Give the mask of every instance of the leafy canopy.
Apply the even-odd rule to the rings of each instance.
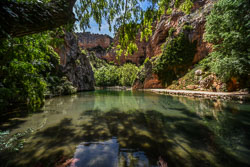
[[[250,4],[248,0],[219,0],[214,6],[214,7],[207,19],[206,25],[205,40],[213,44],[213,51],[210,55],[209,65],[212,71],[226,81],[228,81],[231,77],[246,76],[249,74],[250,68],[250,47],[249,43],[250,39],[250,14],[249,12]]]
[[[44,98],[47,93],[57,94],[61,92],[66,94],[70,94],[72,89],[69,89],[73,86],[68,81],[64,81],[65,79],[60,79],[62,76],[58,70],[59,60],[60,58],[53,48],[54,47],[58,46],[64,42],[61,38],[56,38],[64,33],[59,29],[55,32],[45,32],[37,34],[26,36],[19,38],[7,39],[0,42],[0,55],[2,55],[0,61],[0,109],[4,111],[5,107],[11,106],[15,107],[19,105],[27,106],[28,109],[35,110],[39,108],[43,105]],[[64,86],[62,89],[58,90],[60,85]]]

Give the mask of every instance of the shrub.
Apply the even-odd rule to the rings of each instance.
[[[171,27],[168,32],[168,36],[171,37],[176,30],[174,27]]]
[[[132,84],[133,84],[139,70],[137,66],[132,64],[128,64],[130,63],[126,64],[125,64],[119,68],[119,74],[120,72],[119,80],[119,84],[122,86],[132,86]]]
[[[168,42],[167,42],[165,46],[162,54],[153,64],[153,70],[159,77],[162,81],[164,85],[166,83],[170,85],[172,81],[178,77],[179,73],[185,71],[185,68],[189,67],[191,64],[195,53],[196,43],[190,43],[188,39],[185,37],[183,33],[180,33],[179,35]]]
[[[193,30],[193,29],[192,25],[184,25],[182,28],[183,30],[187,30],[188,31]]]
[[[11,94],[8,103],[17,104],[26,104],[31,110],[35,110],[43,105],[44,98],[44,94],[46,89],[46,84],[45,79],[51,72],[55,67],[53,63],[58,63],[59,59],[58,55],[54,52],[52,48],[49,44],[51,43],[51,39],[47,32],[42,34],[37,34],[18,38],[3,40],[0,43],[0,54],[5,56],[0,62],[0,78],[4,88],[9,89]]]
[[[250,40],[249,30],[250,30],[249,22],[250,18],[249,12],[250,4],[248,0],[219,0],[215,5],[207,19],[205,27],[205,40],[213,44],[213,51],[210,56],[209,68],[221,78],[225,81],[229,81],[233,77],[239,77],[243,78],[247,76],[250,70],[249,42]]]
[[[4,55],[0,61],[0,79],[1,83],[0,87],[2,87],[0,91],[0,100],[4,99],[5,108],[14,103],[13,107],[17,107],[18,105],[23,104],[27,106],[31,110],[35,110],[41,107],[43,104],[46,93],[54,93],[57,86],[61,85],[61,80],[58,78],[63,76],[60,72],[56,67],[58,67],[60,58],[57,53],[55,53],[52,47],[56,47],[57,44],[61,44],[61,38],[57,38],[52,34],[56,33],[51,31],[17,38],[2,40],[0,42],[0,54]],[[71,88],[70,83],[65,83],[66,89]],[[69,91],[64,93],[70,93],[76,91],[73,89],[69,89]]]
[[[190,12],[193,6],[193,2],[190,0],[185,0],[184,3],[181,4],[180,8],[184,13],[189,14],[190,14]]]
[[[104,66],[100,68],[94,70],[94,74],[95,78],[96,86],[118,86],[132,86],[133,83],[136,77],[138,71],[138,67],[136,65],[130,64],[129,63],[119,67],[118,66],[110,65]]]
[[[115,66],[110,65],[108,66],[104,66],[100,68],[95,70],[94,73],[95,81],[97,86],[114,86],[119,84],[119,79],[118,68]]]

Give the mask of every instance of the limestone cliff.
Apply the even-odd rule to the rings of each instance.
[[[192,65],[198,62],[206,56],[212,51],[212,46],[208,43],[203,40],[203,36],[205,29],[206,16],[209,14],[212,8],[215,1],[213,0],[198,0],[200,1],[195,1],[191,10],[190,14],[186,14],[179,9],[174,7],[174,1],[172,1],[171,6],[173,10],[172,10],[171,14],[167,15],[163,15],[154,28],[154,32],[145,47],[144,45],[146,58],[151,58],[156,56],[156,57],[162,54],[162,45],[166,42],[166,38],[170,35],[170,31],[173,31],[172,38],[174,38],[183,32],[190,42],[196,42],[196,52],[192,59],[192,63],[190,65],[191,69]],[[150,75],[147,75],[143,81],[138,77],[134,85],[134,89],[141,88],[161,88],[167,85],[155,84],[151,85],[150,83],[159,83],[160,81],[158,76],[151,71]],[[183,67],[181,66],[175,68],[180,68],[179,71],[181,71]],[[145,65],[144,68],[148,68]],[[187,70],[187,68],[186,68],[182,70]],[[147,69],[144,70],[147,71]]]
[[[89,32],[85,32],[83,33],[76,33],[76,34],[78,38],[78,44],[80,48],[86,50],[90,52],[94,52],[97,57],[100,58],[101,58],[106,55],[107,51],[107,50],[112,44],[113,40],[110,36],[101,34],[92,34]]]
[[[114,50],[114,49],[111,50],[102,58],[110,62],[112,61],[113,62],[121,65],[127,63],[132,63],[138,65],[136,66],[142,65],[144,61],[147,56],[146,53],[146,49],[148,44],[145,40],[141,42],[140,39],[140,33],[138,33],[136,37],[136,41],[134,42],[136,43],[138,47],[138,51],[136,52],[132,55],[127,56],[123,55],[122,54],[118,61],[117,56]],[[115,47],[118,43],[118,37],[115,37],[114,40],[114,45]]]
[[[86,55],[82,53],[78,45],[78,40],[76,35],[72,33],[66,33],[64,39],[64,44],[60,47],[55,49],[55,51],[59,54],[60,58],[60,66],[61,70],[73,84],[73,86],[77,88],[78,91],[90,90],[94,90],[94,75],[89,61]]]

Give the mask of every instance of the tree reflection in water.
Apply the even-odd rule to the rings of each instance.
[[[249,166],[250,163],[248,159],[250,144],[249,146],[250,113],[246,106],[240,106],[233,103],[226,103],[218,101],[187,99],[189,98],[174,97],[154,95],[147,96],[147,94],[137,93],[131,95],[128,91],[118,95],[117,92],[102,92],[99,94],[95,92],[95,98],[89,93],[84,94],[84,98],[80,96],[74,96],[73,100],[69,97],[61,98],[60,104],[56,99],[50,101],[52,106],[47,109],[48,115],[43,115],[43,117],[48,117],[48,125],[28,138],[24,149],[16,154],[2,153],[0,161],[7,166],[67,166],[71,165],[80,166],[152,166],[184,167],[229,166]],[[54,119],[55,124],[50,124],[49,119]],[[61,112],[53,112],[58,110],[58,105]]]

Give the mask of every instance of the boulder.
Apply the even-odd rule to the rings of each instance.
[[[187,88],[185,89],[192,90],[199,88],[198,87],[198,85],[189,85],[185,87]]]
[[[203,73],[203,71],[201,70],[196,70],[195,73],[196,76],[201,76]]]

